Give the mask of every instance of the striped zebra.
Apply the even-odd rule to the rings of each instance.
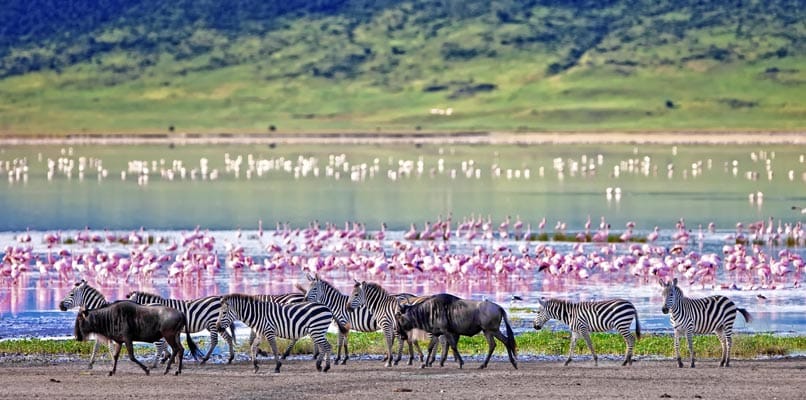
[[[291,292],[277,295],[264,294],[252,296],[262,301],[272,302],[280,304],[289,304],[298,303],[306,301],[304,293]],[[280,359],[286,359],[292,351],[297,341],[293,339],[282,355]],[[250,330],[249,344],[255,341],[256,334],[254,330]],[[258,348],[257,352],[258,356],[267,357],[268,353],[259,348]],[[314,355],[315,359],[318,355],[318,350],[315,348]]]
[[[276,343],[276,337],[291,339],[297,339],[309,335],[320,352],[316,362],[317,371],[327,372],[330,368],[331,346],[325,337],[333,315],[326,306],[319,303],[307,302],[288,304],[281,304],[259,300],[253,296],[241,294],[231,294],[221,297],[220,320],[231,314],[243,322],[259,334],[251,344],[250,352],[255,372],[259,369],[256,357],[256,352],[260,341],[264,338],[268,341],[275,358],[275,372],[279,372],[281,366]],[[322,369],[322,361],[324,357],[326,365]]]
[[[718,295],[695,299],[685,297],[681,289],[677,285],[678,281],[675,277],[672,282],[668,283],[661,279],[659,283],[663,289],[662,294],[664,301],[662,309],[663,314],[670,314],[670,318],[674,331],[674,345],[678,367],[683,367],[680,351],[680,336],[685,335],[687,339],[691,362],[690,367],[695,368],[695,357],[692,338],[693,334],[700,334],[715,333],[720,341],[722,349],[722,356],[720,366],[729,367],[732,342],[732,333],[737,311],[741,313],[747,323],[751,322],[751,316],[745,309],[736,307],[735,303],[725,296]]]
[[[89,285],[84,279],[74,285],[75,286],[65,297],[59,304],[60,311],[66,311],[73,308],[79,307],[88,310],[92,310],[107,306],[109,303],[103,295],[96,289]],[[93,367],[96,355],[102,341],[109,346],[110,358],[114,358],[115,349],[112,342],[104,337],[95,335],[94,339],[95,341],[89,362],[88,369],[92,369]]]
[[[581,336],[590,350],[595,363],[598,367],[598,357],[594,349],[590,336],[590,332],[604,332],[615,328],[623,337],[626,343],[626,355],[622,366],[631,365],[634,346],[636,338],[640,339],[640,325],[638,321],[637,311],[632,303],[622,299],[615,299],[591,302],[582,302],[576,303],[558,299],[539,299],[533,327],[539,331],[548,320],[555,319],[567,324],[572,332],[568,358],[563,365],[568,365],[572,360],[577,339]],[[633,319],[636,324],[636,332],[634,337],[630,329]]]
[[[140,304],[161,304],[178,310],[186,316],[190,332],[195,333],[207,329],[210,333],[210,345],[208,351],[201,361],[203,365],[210,357],[218,342],[218,334],[222,336],[228,344],[230,353],[228,364],[234,359],[234,340],[235,332],[232,318],[228,314],[221,323],[217,325],[221,303],[220,296],[211,296],[190,300],[167,299],[155,294],[139,291],[133,291],[127,295],[127,299]],[[232,335],[226,332],[227,327],[231,329]]]
[[[391,368],[393,357],[393,349],[394,340],[397,335],[397,329],[395,315],[399,308],[399,298],[390,294],[378,284],[372,283],[355,281],[354,288],[348,300],[348,309],[357,309],[363,307],[367,307],[372,314],[375,321],[382,331],[386,340],[387,350],[387,357],[386,366]]]
[[[341,359],[341,355],[342,347],[344,350],[344,358],[341,365],[345,365],[349,357],[348,346],[348,337],[350,330],[365,332],[374,332],[380,329],[368,308],[364,307],[356,307],[349,310],[349,296],[342,293],[326,280],[320,278],[318,274],[314,276],[307,274],[307,278],[310,284],[305,296],[307,301],[317,302],[326,305],[332,312],[334,321],[338,328],[339,332],[337,346],[337,356],[335,360],[336,365]]]

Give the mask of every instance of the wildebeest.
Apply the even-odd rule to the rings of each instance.
[[[182,358],[184,351],[180,341],[180,333],[186,328],[188,347],[195,359],[200,352],[190,335],[185,316],[179,311],[168,307],[157,305],[144,306],[130,301],[118,301],[103,307],[92,310],[83,309],[78,313],[75,323],[75,336],[78,341],[83,341],[91,334],[102,335],[115,343],[115,350],[113,356],[113,366],[109,376],[115,374],[122,343],[125,344],[131,360],[140,366],[149,375],[149,369],[135,358],[133,347],[133,341],[155,342],[163,338],[169,344],[172,350],[172,355],[169,359],[165,371],[166,375],[174,361],[178,357],[178,368],[176,375],[181,374],[182,364]]]
[[[411,305],[401,301],[396,317],[398,332],[403,332],[419,329],[433,334],[429,349],[427,360],[423,367],[430,365],[433,361],[432,355],[439,337],[445,335],[447,346],[451,347],[461,369],[464,363],[457,349],[457,342],[460,335],[473,336],[482,331],[489,345],[488,354],[480,368],[486,367],[496,346],[494,338],[498,338],[506,347],[510,362],[517,369],[517,356],[515,339],[505,311],[501,306],[486,300],[480,301],[464,300],[452,295],[443,293],[434,296],[418,304]],[[500,332],[500,324],[503,319],[506,329],[506,336]],[[444,365],[444,356],[439,365]]]

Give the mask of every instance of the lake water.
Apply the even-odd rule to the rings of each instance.
[[[0,337],[70,336],[74,312],[60,313],[56,306],[77,279],[87,278],[110,299],[123,298],[129,290],[144,289],[180,299],[235,292],[281,293],[295,290],[295,284],[306,285],[305,266],[330,256],[338,262],[320,272],[345,293],[355,278],[381,282],[390,292],[435,293],[445,291],[469,298],[488,298],[510,309],[520,330],[530,329],[529,312],[541,295],[579,300],[624,297],[637,304],[643,330],[669,332],[668,318],[661,314],[657,276],[635,275],[626,267],[608,273],[596,266],[585,268],[590,276],[556,275],[526,265],[538,256],[537,246],[546,245],[561,255],[583,254],[589,261],[606,252],[610,264],[632,251],[628,244],[587,244],[579,248],[568,242],[523,241],[513,238],[516,219],[524,223],[519,235],[531,224],[532,240],[540,231],[552,236],[562,225],[571,236],[581,231],[590,215],[593,234],[603,217],[614,235],[624,233],[627,221],[635,221],[634,236],[644,238],[658,225],[661,236],[654,245],[665,249],[663,257],[669,257],[681,218],[692,238],[683,245],[685,255],[719,254],[721,264],[712,282],[680,283],[689,296],[726,294],[754,314],[753,324],[737,323],[738,331],[806,334],[806,303],[798,269],[764,282],[754,270],[744,278],[726,270],[725,244],[735,245],[736,223],[746,226],[757,221],[774,222],[772,232],[786,234],[802,220],[801,207],[806,207],[805,149],[794,146],[634,146],[628,145],[542,146],[370,146],[147,146],[13,146],[0,148],[0,174],[7,179],[0,190],[0,248],[31,246],[28,272],[0,279]],[[147,279],[73,271],[70,277],[42,276],[35,264],[62,258],[54,253],[67,249],[75,259],[117,252],[124,259],[141,248],[117,242],[76,243],[83,232],[124,238],[140,232],[158,240],[148,250],[157,255],[177,256],[183,249],[168,250],[198,226],[216,242],[212,253],[223,266],[180,279],[171,278],[167,260]],[[487,252],[489,266],[513,253],[524,263],[505,273],[476,270],[466,274],[389,270],[382,273],[347,260],[351,255],[362,262],[392,258],[419,248],[419,266]],[[412,223],[419,230],[452,216],[452,230],[469,217],[492,222],[493,239],[455,237],[443,240],[409,242],[403,238]],[[342,229],[346,222],[362,222],[365,236],[372,236],[384,222],[389,227],[383,240],[328,240],[316,249],[293,233],[308,226],[317,220],[322,232],[329,221]],[[226,266],[230,250],[241,245],[254,268],[235,269]],[[784,246],[767,243],[746,253],[780,260]],[[510,216],[509,237],[502,240],[497,227]],[[60,242],[49,249],[44,242],[45,234],[59,234]],[[788,252],[803,258],[803,246],[788,247]],[[16,240],[22,234],[33,238],[27,245]],[[253,265],[273,265],[271,272]],[[279,222],[285,236],[273,231]],[[258,231],[258,220],[263,221],[264,235]],[[541,230],[537,227],[544,217],[547,225]]]

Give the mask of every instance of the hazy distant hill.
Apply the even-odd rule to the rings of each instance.
[[[669,110],[699,110],[687,120],[713,120],[725,111],[742,115],[714,122],[712,128],[795,128],[803,126],[803,92],[806,27],[803,1],[524,1],[452,0],[377,1],[339,0],[233,1],[8,0],[0,9],[0,91],[6,95],[6,107],[0,108],[0,130],[11,131],[50,129],[34,118],[46,108],[65,129],[104,130],[162,129],[171,122],[205,131],[223,128],[262,130],[272,123],[295,129],[351,129],[355,120],[362,126],[388,126],[400,129],[562,129],[565,123],[581,123],[569,129],[655,129],[677,123]],[[104,121],[93,102],[103,104],[112,113],[146,113],[133,121]],[[447,120],[420,114],[424,108],[456,106],[457,113]],[[218,109],[204,118],[166,115],[166,110],[200,111]],[[706,122],[680,123],[677,128],[709,127]],[[92,108],[97,117],[89,120],[80,113]],[[78,111],[61,105],[69,97]],[[131,98],[131,91],[139,91],[144,97]]]

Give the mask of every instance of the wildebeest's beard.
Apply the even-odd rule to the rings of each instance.
[[[85,340],[83,330],[83,326],[86,322],[85,316],[84,316],[82,311],[77,315],[75,323],[74,334],[77,341],[81,342]]]

